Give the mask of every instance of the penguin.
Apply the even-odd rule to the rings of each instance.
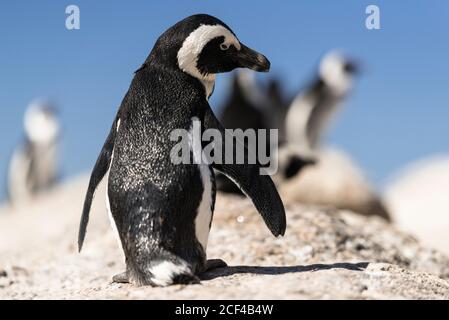
[[[338,51],[333,51],[324,56],[319,67],[318,75],[304,91],[299,93],[290,106],[285,119],[285,128],[288,141],[301,148],[303,152],[309,153],[313,153],[317,148],[325,130],[341,105],[341,103],[348,95],[353,85],[354,77],[357,73],[359,69],[358,65],[354,60],[347,57]]]
[[[322,147],[324,133],[345,99],[347,98],[353,86],[354,78],[360,71],[359,63],[338,51],[330,51],[322,60],[316,77],[305,90],[299,93],[290,106],[285,121],[285,127],[288,144],[290,149],[287,153],[290,157],[295,154],[315,159],[316,165],[305,168],[296,178],[294,174],[288,180],[283,177],[276,179],[276,183],[282,186],[280,191],[284,199],[291,199],[299,202],[328,205],[342,209],[348,209],[368,216],[377,215],[389,221],[390,216],[383,202],[370,185],[360,168],[342,151]]]
[[[8,176],[8,186],[7,191],[10,204],[16,205],[29,200],[42,193],[47,191],[53,187],[57,182],[59,174],[58,169],[58,143],[60,132],[60,126],[56,108],[48,102],[41,100],[36,100],[29,105],[24,116],[24,123],[25,139],[24,143],[15,150],[10,161]]]
[[[226,129],[237,129],[239,128],[244,130],[258,128],[263,129],[267,129],[269,125],[264,112],[266,100],[266,95],[263,89],[257,82],[255,76],[246,69],[236,71],[230,81],[230,88],[229,93],[220,109],[221,109],[219,120]]]
[[[260,175],[258,164],[228,164],[222,161],[208,162],[197,161],[203,154],[203,144],[194,143],[192,138],[195,123],[201,123],[201,132],[211,128],[226,136],[224,129],[213,113],[208,101],[213,91],[216,74],[232,71],[237,68],[246,68],[261,72],[267,72],[271,64],[266,57],[244,45],[227,25],[215,17],[205,14],[198,14],[186,18],[172,26],[159,37],[147,59],[137,71],[123,100],[92,172],[85,200],[80,225],[78,243],[81,252],[89,217],[89,213],[95,190],[102,179],[108,173],[107,200],[125,257],[126,270],[112,279],[116,282],[155,286],[198,283],[200,274],[212,268],[227,266],[222,260],[206,260],[206,254],[208,237],[213,215],[216,194],[214,170],[222,172],[238,185],[251,200],[274,236],[284,235],[286,226],[285,209],[274,184],[268,175]],[[170,138],[173,132],[181,129],[189,133],[189,151],[194,161],[188,164],[172,162],[171,152],[177,143]]]
[[[240,129],[244,130],[251,129],[268,129],[269,126],[264,111],[266,100],[265,93],[256,80],[253,74],[247,70],[243,69],[235,72],[231,79],[229,94],[222,105],[219,120],[226,129]],[[227,193],[237,194],[244,196],[240,189],[235,183],[219,172],[216,173],[216,184],[217,190]],[[251,147],[257,148],[257,142],[256,145]],[[266,145],[269,147],[269,140]]]
[[[278,78],[273,78],[269,80],[269,82],[266,91],[267,102],[267,106],[265,114],[265,118],[268,120],[268,129],[277,129],[278,133],[279,145],[282,146],[286,143],[286,138],[285,127],[284,123],[290,102],[285,96],[281,80]]]
[[[286,135],[285,121],[290,105],[282,90],[282,85],[280,80],[276,78],[272,78],[269,82],[267,89],[267,107],[265,110],[265,118],[268,119],[268,125],[270,129],[278,129],[278,134],[279,144],[278,152],[272,155],[272,161],[277,161],[278,169],[277,173],[272,176],[272,177],[276,184],[280,181],[287,181],[297,176],[306,167],[315,165],[317,161],[314,155],[302,151],[289,142]]]
[[[269,136],[267,137],[265,150],[269,150],[272,161],[278,161],[279,171],[282,175],[293,176],[297,174],[303,167],[314,163],[315,160],[311,158],[307,159],[302,157],[297,154],[292,154],[284,152],[282,146],[286,140],[283,120],[284,121],[286,114],[288,105],[284,98],[280,82],[277,78],[270,79],[267,86],[263,87],[256,80],[253,73],[251,73],[247,70],[239,70],[233,77],[228,96],[225,100],[221,108],[221,113],[219,119],[225,128],[230,129],[242,129],[267,130],[274,129],[278,130],[278,137],[277,146],[281,146],[280,153],[283,156],[276,157],[271,147]],[[217,190],[222,192],[235,194],[244,196],[240,189],[224,175],[217,173],[216,178]],[[257,141],[255,146],[252,146],[253,150],[257,150],[259,142]]]

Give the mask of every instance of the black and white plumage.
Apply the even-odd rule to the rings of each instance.
[[[286,226],[284,207],[272,181],[268,176],[259,175],[258,165],[207,164],[196,161],[191,164],[173,164],[169,153],[176,143],[169,138],[174,129],[184,129],[191,133],[194,121],[199,120],[201,124],[201,131],[211,128],[218,129],[224,135],[224,129],[215,117],[207,101],[213,90],[216,73],[227,72],[240,67],[261,71],[269,71],[269,61],[262,55],[244,46],[224,23],[211,16],[202,14],[188,17],[174,25],[160,36],[146,61],[137,72],[121,105],[93,171],[86,196],[79,232],[79,250],[83,244],[90,208],[96,187],[109,170],[107,194],[111,212],[117,229],[126,259],[126,271],[113,279],[117,281],[143,285],[163,286],[175,283],[190,283],[198,281],[197,275],[212,266],[222,265],[216,261],[206,263],[206,247],[215,201],[215,185],[213,168],[227,175],[250,197],[271,231],[276,236],[284,234]],[[202,152],[202,147],[192,143],[190,152],[193,159]]]
[[[267,129],[269,125],[265,115],[266,102],[267,98],[264,90],[257,82],[253,74],[248,71],[243,69],[244,70],[239,70],[233,74],[230,85],[229,94],[226,98],[223,104],[219,119],[223,126],[228,129],[243,129],[243,130],[256,128]]]
[[[14,152],[10,162],[8,176],[8,196],[11,204],[16,205],[28,201],[41,193],[47,191],[57,183],[58,173],[58,141],[60,130],[60,125],[56,113],[56,109],[49,103],[41,100],[31,103],[26,112],[24,118],[25,141]]]
[[[290,155],[296,153],[302,156],[309,155],[317,160],[316,165],[305,168],[297,178],[281,182],[280,192],[284,197],[304,203],[309,203],[327,205],[343,209],[349,209],[365,215],[377,215],[389,220],[389,214],[380,198],[373,189],[362,172],[348,155],[339,150],[322,149],[322,138],[333,116],[337,113],[340,106],[350,93],[355,76],[359,68],[357,63],[340,52],[333,51],[325,56],[320,64],[317,76],[305,90],[299,93],[290,106],[285,122],[288,144],[291,148]]]
[[[220,123],[227,129],[240,129],[244,130],[251,129],[269,129],[269,123],[265,117],[266,99],[265,93],[256,80],[253,74],[244,69],[238,71],[233,74],[230,85],[229,94],[224,101],[219,118]],[[240,188],[223,174],[217,173],[216,178],[217,190],[229,193],[242,194]],[[251,146],[256,153],[257,151],[257,142],[255,146]],[[269,141],[266,141],[266,146],[269,146]]]
[[[242,70],[234,75],[229,93],[223,104],[219,118],[220,121],[226,129],[242,129],[267,130],[267,139],[265,142],[265,150],[271,151],[271,161],[278,161],[280,174],[295,175],[305,166],[314,163],[311,159],[303,158],[297,154],[291,155],[281,151],[277,158],[274,155],[269,138],[268,130],[273,129],[278,130],[278,139],[276,147],[283,145],[286,141],[284,125],[288,104],[284,98],[281,85],[279,80],[274,78],[270,80],[267,86],[263,86],[257,82],[253,74],[246,70]],[[241,190],[231,181],[221,174],[217,174],[217,189],[224,192],[238,194],[242,195]],[[256,152],[258,147],[262,142],[256,140],[256,144],[250,147]]]
[[[272,78],[269,82],[266,91],[266,100],[267,98],[265,117],[267,120],[269,129],[278,129],[279,144],[280,146],[284,145],[287,141],[285,129],[285,120],[288,109],[290,103],[289,99],[286,99],[281,80],[278,78]]]
[[[354,75],[357,73],[358,68],[356,63],[339,52],[333,51],[325,56],[320,63],[318,75],[309,86],[296,97],[290,106],[285,121],[285,128],[288,141],[301,148],[302,152],[311,153],[317,148],[324,131],[328,126],[330,121],[337,111],[341,103],[347,96],[352,88]]]

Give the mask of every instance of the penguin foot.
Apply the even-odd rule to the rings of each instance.
[[[226,262],[221,259],[209,259],[211,260],[207,260],[206,265],[205,271],[208,271],[219,268],[223,268],[228,266]]]
[[[128,277],[127,272],[123,272],[123,273],[118,274],[112,277],[113,282],[118,283],[129,283],[129,281]]]

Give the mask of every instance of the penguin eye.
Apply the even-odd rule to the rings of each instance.
[[[226,43],[221,43],[220,45],[220,49],[224,51],[229,49],[229,45],[225,44]]]

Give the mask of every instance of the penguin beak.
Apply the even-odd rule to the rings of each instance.
[[[241,44],[241,48],[236,54],[236,61],[239,67],[252,69],[252,70],[260,72],[268,72],[270,68],[270,63],[268,59],[263,55],[249,48],[243,44]]]

